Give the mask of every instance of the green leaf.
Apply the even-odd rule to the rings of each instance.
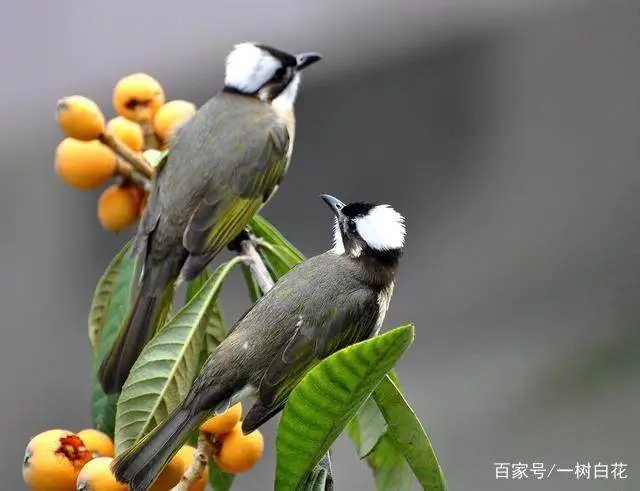
[[[403,454],[417,479],[425,490],[434,491],[442,491],[446,489],[443,473],[428,437],[422,425],[396,385],[389,377],[385,377],[374,391],[373,396],[389,428],[387,434],[392,438],[400,452]]]
[[[143,152],[142,156],[152,167],[156,167],[161,160],[165,157],[168,152],[168,150],[163,151],[155,149],[148,149]]]
[[[355,416],[349,423],[347,429],[349,437],[354,441],[360,457],[365,458],[374,475],[377,489],[381,491],[407,491],[411,489],[413,478],[413,473],[402,453],[398,449],[394,440],[388,432],[388,426],[373,397],[371,395],[358,410]]]
[[[186,291],[185,304],[189,302],[202,288],[206,282],[210,279],[211,273],[209,269],[204,269],[198,276],[187,284]]]
[[[231,487],[233,483],[235,476],[234,474],[227,473],[219,469],[216,464],[214,459],[210,459],[209,464],[209,482],[213,491],[228,491]]]
[[[261,289],[256,281],[252,275],[247,265],[243,263],[241,266],[242,273],[246,283],[250,298],[252,303],[255,303],[262,295]]]
[[[414,479],[412,471],[403,455],[398,449],[396,443],[388,431],[379,440],[365,459],[372,470],[374,475],[377,491],[407,491],[411,490]]]
[[[367,457],[386,432],[388,427],[374,400],[370,395],[358,410],[347,426],[347,430],[349,437],[353,440],[360,458]]]
[[[107,321],[107,311],[112,300],[118,289],[118,277],[123,269],[133,268],[135,262],[129,258],[129,254],[131,243],[127,243],[117,255],[113,259],[105,271],[97,284],[90,308],[88,319],[88,333],[91,345],[95,349],[100,335]]]
[[[112,261],[98,283],[89,318],[90,339],[93,333],[96,342],[93,352],[93,360],[92,417],[93,427],[113,437],[115,422],[117,395],[108,395],[104,393],[98,380],[97,373],[102,360],[107,354],[130,307],[131,301],[131,292],[135,275],[135,261],[129,256],[130,244],[127,244]]]
[[[208,354],[211,354],[215,348],[226,338],[228,331],[222,311],[217,298],[212,304],[207,313],[206,327],[205,332],[205,347]]]
[[[206,315],[205,326],[205,341],[202,345],[198,373],[207,358],[226,336],[228,330],[217,298],[210,306],[205,314]],[[197,295],[212,275],[208,269],[204,269],[198,277],[188,283],[186,291],[186,304]]]
[[[251,222],[251,229],[254,235],[270,244],[276,245],[281,247],[288,257],[288,261],[297,264],[305,260],[304,255],[297,249],[272,225],[265,219],[259,215],[255,215]]]
[[[404,352],[413,339],[413,325],[407,325],[348,347],[333,354],[322,361],[308,373],[293,390],[286,405],[277,431],[276,444],[277,467],[275,491],[296,491],[301,489],[316,465],[342,431],[361,405]]]
[[[116,453],[119,454],[129,449],[138,438],[146,434],[167,417],[170,412],[178,406],[189,390],[199,368],[200,355],[205,339],[205,335],[210,318],[210,309],[216,299],[225,278],[234,265],[240,263],[240,258],[234,258],[220,266],[197,294],[167,324],[145,347],[134,365],[121,393],[117,406],[115,437]]]
[[[100,385],[97,380],[93,383],[92,396],[92,427],[108,435],[113,439],[115,425],[116,413],[116,406],[118,398],[118,394],[108,395],[104,393]]]
[[[301,262],[290,254],[283,246],[266,243],[260,244],[259,253],[272,276],[277,280]]]

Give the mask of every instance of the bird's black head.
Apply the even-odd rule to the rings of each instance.
[[[320,55],[316,53],[304,53],[293,55],[260,43],[242,43],[235,46],[227,57],[225,79],[225,90],[253,96],[265,102],[271,103],[276,99],[284,105],[293,106],[296,98],[300,80],[300,71],[321,59]]]
[[[353,258],[371,258],[384,265],[396,266],[403,250],[406,231],[404,221],[404,217],[388,205],[363,202],[357,202],[346,204],[334,197],[327,195],[321,196],[335,214],[334,247],[333,251],[338,254],[345,254]]]

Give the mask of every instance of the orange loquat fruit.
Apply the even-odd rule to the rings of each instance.
[[[32,438],[26,448],[22,471],[24,481],[32,491],[75,491],[75,485],[78,474],[84,465],[91,460],[91,455],[78,435],[66,430],[49,430]]]
[[[85,464],[82,468],[77,478],[75,490],[80,491],[129,491],[129,486],[117,481],[110,468],[113,458],[111,457],[97,457]]]
[[[151,122],[156,112],[165,102],[165,96],[163,88],[157,80],[149,75],[144,73],[136,73],[124,77],[118,81],[114,88],[113,95],[113,102],[115,110],[119,115],[136,122]]]
[[[189,468],[193,460],[197,449],[189,445],[184,445],[176,454],[174,458],[182,462],[183,474]],[[209,467],[206,465],[199,480],[194,483],[189,487],[189,491],[203,491],[205,488],[209,480]]]
[[[105,130],[105,118],[99,106],[92,100],[82,96],[74,95],[59,100],[57,104],[57,121],[61,128],[68,136],[79,140],[88,141],[97,139]]]
[[[143,187],[137,184],[133,183],[128,183],[125,187],[132,195],[135,201],[138,211],[140,217],[144,210],[146,203],[147,195]]]
[[[185,458],[184,447],[182,447],[174,456],[165,467],[160,474],[157,479],[151,487],[149,491],[168,491],[178,483],[187,468],[185,465]]]
[[[111,232],[119,232],[128,228],[136,222],[139,216],[140,205],[132,192],[125,187],[121,187],[117,185],[113,185],[104,190],[98,201],[98,209],[97,213],[100,222],[105,229]]]
[[[119,140],[133,151],[137,153],[143,151],[144,141],[144,135],[141,126],[137,123],[122,116],[118,116],[110,120],[107,124],[106,131]]]
[[[241,428],[241,424],[239,421],[232,431],[219,437],[220,441],[220,447],[214,456],[216,463],[221,470],[231,473],[242,473],[248,471],[259,461],[263,454],[264,446],[263,436],[258,429],[248,435],[244,435]]]
[[[87,448],[94,458],[99,457],[114,457],[115,453],[114,443],[108,435],[98,430],[92,428],[88,428],[77,433],[84,443],[86,448]]]
[[[61,179],[71,186],[80,189],[90,189],[98,187],[111,177],[116,172],[116,156],[109,148],[97,141],[82,141],[72,138],[66,138],[58,145],[55,155],[55,169]]]
[[[206,420],[200,427],[200,431],[213,434],[223,434],[232,431],[236,425],[240,420],[242,416],[242,404],[239,402],[222,413],[214,416]]]
[[[176,130],[186,121],[196,113],[196,107],[193,103],[183,100],[172,100],[160,107],[156,113],[153,122],[154,131],[163,142],[169,142],[172,138]]]

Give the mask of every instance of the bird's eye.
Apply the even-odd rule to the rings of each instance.
[[[353,220],[349,220],[347,224],[348,231],[353,234],[354,234],[357,232],[357,228],[355,223]]]
[[[281,67],[276,70],[276,71],[271,79],[275,82],[281,82],[284,78],[287,72],[287,70],[285,67]]]

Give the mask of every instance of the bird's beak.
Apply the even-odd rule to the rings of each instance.
[[[342,201],[332,196],[325,194],[319,196],[324,200],[334,213],[336,217],[342,217],[342,208],[346,205]]]
[[[296,70],[300,71],[301,70],[315,63],[321,59],[321,55],[317,53],[313,52],[307,53],[296,54]]]

